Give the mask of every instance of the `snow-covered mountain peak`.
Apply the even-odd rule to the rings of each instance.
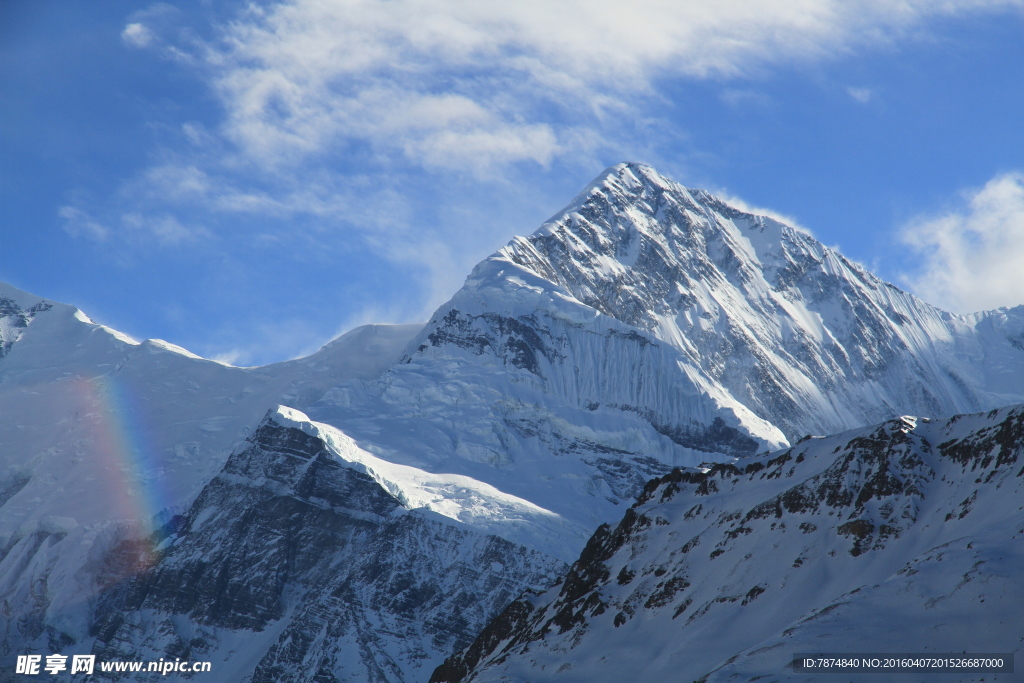
[[[552,235],[563,228],[567,216],[575,228],[580,220],[605,243],[631,242],[637,234],[652,238],[668,235],[681,226],[671,221],[673,212],[686,215],[696,222],[707,221],[720,222],[721,217],[731,219],[748,240],[755,249],[747,254],[755,259],[762,254],[776,253],[810,235],[771,216],[746,211],[703,189],[688,188],[661,174],[654,168],[636,163],[623,163],[608,168],[560,212],[550,219],[528,239]],[[623,208],[634,217],[646,216],[654,220],[607,223],[603,226],[594,221],[595,208],[609,210],[611,215]],[[821,245],[811,238],[809,244]]]
[[[562,211],[529,237],[517,237],[493,257],[511,261],[562,287],[579,300],[605,314],[656,331],[658,316],[683,313],[695,305],[715,303],[700,301],[702,292],[711,293],[725,283],[744,290],[740,293],[764,300],[772,291],[790,289],[793,269],[800,261],[804,272],[813,269],[851,279],[864,278],[865,271],[805,233],[768,216],[748,213],[703,190],[691,190],[640,164],[621,164],[609,169]],[[884,286],[882,282],[869,275],[871,285]]]
[[[808,433],[827,433],[908,413],[948,415],[1024,399],[1002,375],[1024,380],[1024,355],[1016,357],[1010,349],[1024,350],[1024,336],[1016,337],[1021,317],[1011,311],[962,317],[946,313],[885,282],[806,233],[775,218],[742,210],[703,190],[690,190],[641,164],[621,164],[607,170],[564,210],[529,237],[517,237],[479,267],[453,302],[470,299],[469,289],[491,304],[497,292],[575,312],[578,323],[590,312],[607,316],[677,350],[699,384],[713,386],[793,439]]]
[[[690,190],[639,164],[622,164],[607,170],[561,212],[528,237],[518,237],[476,266],[463,287],[434,314],[397,364],[375,381],[338,386],[309,408],[311,418],[338,427],[379,457],[432,472],[465,475],[577,522],[604,520],[638,492],[644,479],[669,468],[744,457],[783,446],[808,434],[829,434],[907,414],[942,416],[1024,401],[1024,353],[1007,334],[1013,317],[983,316],[969,319],[948,314],[879,279],[802,230],[738,208],[703,190]]]

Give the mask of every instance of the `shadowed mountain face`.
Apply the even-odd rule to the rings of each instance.
[[[284,681],[335,680],[395,681],[423,679],[444,654],[464,645],[499,610],[526,587],[551,583],[564,564],[500,538],[459,528],[409,511],[371,475],[340,459],[322,440],[271,414],[204,490],[162,543],[157,566],[104,592],[93,631],[97,638],[94,651],[102,661],[154,660],[170,657],[217,662],[220,680]]]
[[[1024,532],[1024,459],[1024,406],[936,421],[903,418],[833,437],[809,439],[781,452],[703,471],[678,472],[653,480],[617,525],[600,527],[560,584],[543,593],[529,592],[510,605],[466,650],[448,659],[430,678],[435,683],[535,680],[603,682],[629,680],[670,681],[835,680],[835,671],[817,675],[794,672],[789,663],[797,652],[1017,652],[1024,652],[1024,623],[1017,607],[1024,596],[1021,537]],[[986,680],[1014,681],[1013,674],[979,674]],[[935,676],[940,680],[982,680],[977,677]]]
[[[414,680],[464,644],[522,588],[541,584],[578,555],[596,526],[619,519],[651,480],[707,488],[725,486],[723,477],[763,476],[745,469],[807,434],[835,433],[907,414],[942,416],[1024,402],[1024,307],[959,317],[940,311],[874,276],[803,232],[679,185],[638,164],[613,166],[531,237],[518,237],[473,269],[464,286],[422,326],[367,326],[345,335],[307,358],[260,368],[228,368],[156,339],[138,343],[73,309],[0,285],[0,557],[0,599],[5,608],[0,666],[15,654],[65,651],[148,658],[202,655],[217,663],[226,680]],[[919,533],[903,522],[905,505],[886,517],[837,521],[834,538],[857,539],[860,553]],[[730,602],[738,587],[716,574],[725,604],[761,604],[756,581]],[[680,575],[641,601],[668,604],[691,578]],[[570,581],[572,595],[594,595],[591,578]],[[746,543],[757,527],[743,523],[728,542]],[[588,545],[590,555],[618,551],[617,540]],[[720,465],[709,474],[670,475],[703,463]],[[731,655],[747,647],[724,632],[720,639]],[[612,618],[629,621],[636,604],[624,602]],[[572,610],[558,624],[576,628]]]

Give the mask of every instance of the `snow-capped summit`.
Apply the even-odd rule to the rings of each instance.
[[[635,496],[646,479],[678,466],[728,460],[782,447],[808,433],[826,434],[907,414],[942,416],[1024,401],[1024,309],[959,316],[946,313],[883,281],[799,229],[736,208],[706,192],[686,188],[639,164],[622,164],[608,169],[567,207],[529,237],[518,237],[474,268],[461,290],[435,313],[398,363],[374,382],[340,385],[311,407],[310,414],[400,462],[433,471],[465,474],[585,525],[606,520]]]
[[[1023,310],[1017,309],[967,316],[948,314],[883,281],[800,230],[769,217],[745,212],[702,190],[690,190],[639,164],[621,164],[608,170],[561,213],[528,238],[516,238],[498,255],[554,284],[573,299],[676,348],[706,385],[714,386],[793,439],[808,433],[824,434],[906,413],[947,415],[1024,400]]]

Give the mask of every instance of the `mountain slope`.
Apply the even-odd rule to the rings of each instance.
[[[881,280],[800,230],[735,208],[704,191],[687,189],[643,165],[624,164],[611,168],[531,237],[518,237],[476,267],[461,290],[439,308],[397,365],[372,382],[341,384],[307,409],[313,418],[334,425],[383,457],[436,472],[458,472],[535,503],[586,529],[617,517],[648,479],[676,467],[723,461],[781,447],[808,433],[827,434],[905,414],[944,416],[1024,401],[1024,307],[966,316],[948,314]]]
[[[282,407],[270,413],[244,445],[235,452],[161,544],[159,563],[132,579],[110,586],[100,598],[94,650],[101,660],[154,660],[165,656],[212,661],[220,680],[282,681],[333,680],[397,681],[422,679],[452,649],[466,644],[493,614],[528,586],[549,585],[565,566],[560,562],[496,536],[478,533],[416,503],[439,485],[408,471],[395,471],[324,425],[311,424],[298,412]],[[480,516],[488,508],[499,521],[531,515],[527,505],[477,490],[474,499],[461,503],[468,513]]]
[[[943,416],[1024,400],[1020,388],[1024,373],[1024,308],[966,317],[950,315],[881,280],[803,232],[771,218],[742,211],[704,191],[684,188],[647,167],[628,163],[609,170],[564,211],[529,238],[516,238],[498,255],[555,284],[578,301],[672,345],[713,384],[794,439],[808,433],[825,434],[907,413]]]
[[[836,673],[800,674],[787,667],[797,652],[1024,652],[1024,623],[1016,607],[1024,596],[1021,537],[1024,532],[1024,407],[1019,406],[939,421],[904,418],[826,438],[808,439],[784,451],[707,471],[678,471],[652,482],[617,526],[602,525],[560,584],[541,594],[527,593],[490,624],[472,646],[435,671],[431,681],[563,680],[592,682],[629,680],[672,681],[834,680]],[[1012,674],[938,675],[939,680],[1012,680]]]
[[[0,298],[5,314],[0,324],[5,352],[0,359],[0,550],[0,603],[4,604],[5,637],[0,640],[0,658],[28,648],[56,652],[50,644],[87,639],[92,607],[104,583],[135,572],[130,562],[125,567],[115,551],[122,544],[142,543],[173,515],[182,512],[223,465],[234,446],[249,434],[269,407],[284,400],[300,404],[346,378],[372,378],[395,360],[419,326],[367,326],[345,335],[308,358],[260,368],[235,368],[203,359],[160,340],[137,341],[91,321],[76,308],[30,295],[0,284]]]

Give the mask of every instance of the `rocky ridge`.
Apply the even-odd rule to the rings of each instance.
[[[153,566],[103,592],[93,630],[97,640],[93,650],[103,661],[155,660],[161,657],[216,661],[221,680],[280,681],[337,680],[388,681],[421,679],[449,651],[463,645],[499,610],[526,587],[549,585],[564,568],[562,563],[493,535],[484,535],[409,509],[364,467],[346,460],[294,411],[283,408],[271,413],[205,488],[184,516],[175,519],[157,548]],[[132,680],[149,680],[131,673]]]
[[[1014,610],[1024,594],[1020,565],[1024,527],[1024,407],[1019,406],[931,422],[908,417],[826,438],[812,438],[770,455],[701,470],[679,470],[651,482],[618,524],[601,526],[561,582],[545,592],[527,592],[490,623],[473,644],[433,672],[432,683],[556,679],[560,681],[679,680],[721,681],[788,680],[834,680],[834,674],[795,673],[789,663],[796,652],[1021,652],[1024,648],[1024,624]],[[977,677],[935,674],[936,680],[982,680]],[[1012,680],[1012,674],[985,674],[984,680]]]

